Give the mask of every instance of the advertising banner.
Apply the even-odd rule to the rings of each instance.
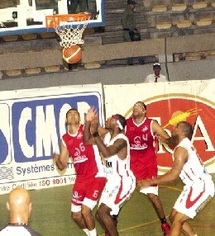
[[[204,81],[187,81],[175,82],[153,83],[143,83],[131,85],[108,85],[104,86],[105,104],[107,117],[117,113],[123,115],[127,118],[131,116],[133,105],[138,101],[143,101],[147,106],[147,116],[157,120],[169,134],[171,131],[173,126],[180,121],[188,121],[193,125],[194,131],[192,141],[197,149],[200,156],[209,172],[214,173],[215,171],[215,131],[214,127],[215,113],[215,104],[214,100],[215,94],[215,79]],[[160,173],[161,172],[168,170],[172,164],[171,150],[159,145],[157,155]]]
[[[73,165],[70,159],[66,170],[62,172],[58,171],[56,166],[52,160],[52,156],[53,152],[59,150],[59,142],[62,135],[66,132],[65,115],[70,108],[76,108],[80,112],[82,124],[84,121],[84,116],[88,109],[92,106],[96,108],[99,114],[101,125],[103,122],[103,94],[101,84],[93,84],[95,85],[54,87],[41,89],[34,89],[14,91],[0,92],[0,112],[1,116],[0,123],[0,194],[4,194],[9,192],[17,186],[21,186],[27,189],[38,189],[74,183],[75,175]]]
[[[169,134],[174,125],[181,120],[185,120],[189,122],[193,125],[194,129],[192,140],[198,152],[206,167],[210,173],[215,173],[215,135],[213,123],[215,119],[215,104],[214,100],[215,90],[215,79],[205,81],[193,81],[154,83],[148,83],[116,85],[105,85],[97,84],[81,86],[68,86],[0,92],[0,163],[0,194],[4,194],[9,192],[17,186],[21,186],[27,189],[39,189],[60,186],[74,183],[75,175],[73,164],[70,159],[66,171],[60,172],[52,161],[52,154],[59,149],[59,145],[60,137],[66,132],[65,117],[66,112],[72,107],[77,108],[80,113],[82,122],[84,122],[84,116],[88,109],[93,106],[97,109],[99,115],[100,123],[104,125],[104,113],[107,118],[117,113],[123,115],[127,118],[131,116],[133,105],[138,101],[143,101],[147,106],[147,116],[157,120]],[[166,171],[172,166],[172,161],[171,150],[159,144],[157,152],[157,156],[160,174]],[[105,103],[105,110],[102,108]],[[105,100],[103,102],[103,92]]]

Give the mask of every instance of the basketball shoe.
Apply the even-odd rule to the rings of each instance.
[[[164,223],[162,223],[161,226],[162,230],[164,234],[164,236],[169,236],[170,234],[170,227],[168,223],[166,222]]]

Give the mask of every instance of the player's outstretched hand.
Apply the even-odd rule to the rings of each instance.
[[[96,118],[97,114],[96,109],[93,107],[91,107],[87,112],[85,119],[86,121],[90,121],[91,122]]]

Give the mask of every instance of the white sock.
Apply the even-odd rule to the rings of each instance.
[[[89,230],[89,236],[97,236],[96,228],[92,229],[94,230]]]
[[[84,229],[82,229],[85,233],[87,236],[91,235],[90,234],[88,229],[86,228]]]

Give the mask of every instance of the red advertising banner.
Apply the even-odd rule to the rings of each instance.
[[[167,82],[154,84],[154,83],[130,85],[115,85],[105,86],[106,110],[107,117],[115,113],[123,114],[127,119],[131,114],[133,105],[138,101],[143,101],[147,106],[147,116],[158,121],[165,130],[169,133],[171,132],[173,126],[177,124],[180,121],[188,121],[193,125],[194,131],[192,141],[205,165],[208,168],[209,172],[215,172],[215,131],[214,133],[215,107],[214,98],[215,92],[213,88],[215,87],[215,80],[209,80],[206,81]],[[158,163],[160,171],[167,170],[172,164],[172,159],[171,150],[159,145],[157,152]]]

